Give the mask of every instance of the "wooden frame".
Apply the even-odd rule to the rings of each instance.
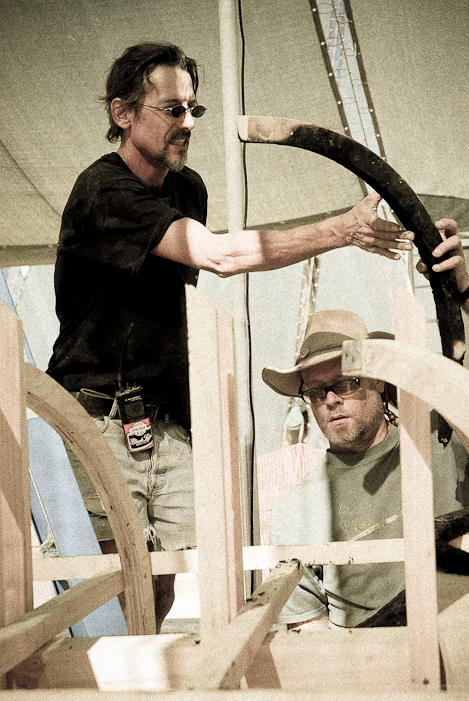
[[[276,687],[278,697],[289,699],[351,698],[348,692],[366,692],[368,698],[384,698],[402,691],[407,699],[427,688],[427,698],[435,697],[440,685],[432,652],[427,659],[415,650],[420,642],[412,637],[421,625],[428,627],[433,645],[436,615],[425,613],[424,622],[398,629],[356,629],[310,633],[266,633],[302,572],[294,562],[279,577],[263,583],[265,588],[254,591],[251,602],[239,608],[241,567],[263,569],[275,566],[279,559],[297,558],[308,563],[372,562],[409,558],[407,538],[390,541],[362,541],[301,546],[258,546],[241,549],[235,433],[231,417],[233,410],[230,318],[209,299],[193,291],[188,294],[189,337],[191,364],[191,383],[196,382],[195,409],[194,461],[196,484],[198,550],[181,553],[151,553],[152,572],[198,571],[205,584],[201,593],[201,645],[197,636],[152,635],[91,639],[55,639],[14,670],[11,678],[19,687],[46,687],[47,691],[27,691],[30,700],[55,697],[75,699],[86,689],[87,700],[95,697],[94,686],[124,700],[129,692],[134,699],[141,692],[172,690],[171,699],[205,698],[207,688],[212,699],[218,688],[225,688],[224,698],[241,692],[228,690],[242,685],[244,694],[259,701]],[[468,371],[439,356],[399,342],[369,341],[345,348],[344,372],[368,374],[394,383],[412,395],[431,403],[467,437],[469,433],[466,410],[469,406]],[[469,687],[466,669],[458,662],[467,651],[467,642],[453,631],[455,616],[460,630],[469,628],[469,601],[463,596],[444,611],[445,619],[438,617],[439,637],[449,686],[456,694],[446,693],[447,699],[456,698],[462,686]],[[34,569],[42,577],[55,577],[61,572],[78,578],[91,575],[89,590],[97,591],[97,577],[104,577],[113,593],[123,585],[119,556],[96,556],[85,558],[54,558],[48,566],[39,560]],[[28,617],[24,634],[17,632],[16,643],[23,646],[22,660],[29,651],[21,640],[30,631]],[[104,496],[111,509],[120,508],[118,498],[110,494]],[[420,431],[420,423],[405,426],[411,438]],[[69,690],[75,683],[73,669],[79,670],[79,692]],[[428,468],[423,447],[419,452],[424,475]],[[450,403],[441,397],[448,386],[452,392]],[[0,640],[7,640],[10,625],[0,631]],[[455,405],[463,408],[464,416],[454,410]],[[311,669],[312,648],[316,673]],[[77,436],[68,436],[69,440],[80,442]],[[206,489],[213,481],[217,488]],[[63,430],[62,418],[56,417]],[[200,491],[210,492],[210,499]],[[47,624],[47,635],[53,629]]]

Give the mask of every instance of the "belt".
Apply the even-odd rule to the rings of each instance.
[[[82,388],[79,392],[73,391],[71,393],[89,414],[93,417],[111,416],[111,418],[120,417],[117,401],[112,396],[90,389]],[[158,405],[155,403],[144,403],[149,414],[153,415],[153,421],[156,416],[158,411]]]
[[[93,390],[82,389],[78,392],[70,392],[91,416],[106,416],[111,414],[114,404],[114,397],[97,392]],[[119,414],[117,404],[116,402],[115,416]]]

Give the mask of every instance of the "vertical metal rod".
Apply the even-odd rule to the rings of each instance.
[[[239,68],[237,53],[237,20],[235,0],[219,0],[220,43],[222,82],[227,197],[228,231],[239,231],[244,229],[244,187],[242,153],[242,147],[238,138],[237,118],[240,113],[240,91]],[[250,368],[249,335],[247,308],[247,275],[235,275],[231,280],[231,294],[234,329],[238,406],[239,452],[241,488],[242,493],[244,542],[248,545],[253,543],[252,513],[257,511],[253,504],[253,477],[254,473],[253,424],[250,396]]]

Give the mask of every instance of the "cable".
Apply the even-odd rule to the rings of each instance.
[[[250,318],[250,277],[248,272],[246,275],[246,308],[247,330],[248,354],[249,403],[251,418],[252,428],[251,462],[252,466],[252,482],[250,486],[252,499],[256,493],[255,484],[255,438],[256,434],[253,395],[252,351],[251,323]],[[245,76],[246,46],[243,22],[242,5],[242,1],[238,0],[238,18],[241,43],[241,110],[243,115],[246,115],[245,102]],[[243,228],[247,229],[248,209],[249,196],[248,193],[248,182],[246,156],[246,143],[242,143],[242,161],[244,185],[244,199]],[[254,504],[252,500],[251,507],[251,536],[254,532]]]

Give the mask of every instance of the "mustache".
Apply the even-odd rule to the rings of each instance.
[[[182,138],[187,140],[189,142],[191,136],[191,132],[187,130],[175,129],[167,134],[166,138],[166,142],[170,144],[173,140],[177,140]]]

